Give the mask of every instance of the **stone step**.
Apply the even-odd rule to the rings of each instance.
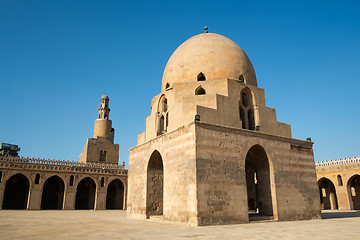
[[[249,220],[250,222],[257,221],[274,221],[274,217],[273,216],[269,216],[253,215],[249,215]]]
[[[159,222],[163,222],[164,220],[164,219],[163,215],[150,215],[148,219],[150,221]]]

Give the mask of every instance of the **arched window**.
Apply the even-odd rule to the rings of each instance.
[[[341,175],[339,175],[341,174],[337,175],[337,178],[338,186],[343,186],[343,183]]]
[[[197,77],[197,80],[200,81],[205,81],[206,79],[205,75],[201,72],[200,72]]]
[[[0,170],[0,184],[2,181],[2,172]]]
[[[38,174],[40,173],[36,174],[35,180],[35,184],[39,184],[40,182],[40,174]]]
[[[106,162],[106,151],[100,150],[99,158],[99,162]]]
[[[101,187],[104,187],[104,177],[102,177],[101,180],[101,185],[100,183]]]
[[[72,186],[74,185],[74,177],[72,174],[70,177],[69,185]]]
[[[159,101],[157,114],[156,123],[156,132],[157,136],[161,135],[167,132],[168,125],[169,121],[168,106],[167,100],[164,94],[160,99]]]
[[[239,80],[244,83],[245,81],[245,80],[242,74],[239,76]]]
[[[201,86],[200,85],[197,89],[196,87],[195,94],[196,95],[205,95],[206,93],[205,89]]]
[[[240,96],[239,109],[240,118],[242,122],[242,127],[243,129],[254,130],[256,129],[255,122],[255,114],[254,107],[251,90],[248,88],[244,88],[241,92]]]

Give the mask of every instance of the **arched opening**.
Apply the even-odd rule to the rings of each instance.
[[[16,174],[8,179],[5,186],[5,190],[4,195],[2,209],[26,209],[27,207],[28,198],[29,192],[29,183],[28,178],[21,174]]]
[[[337,175],[337,178],[338,186],[343,186],[343,183],[341,175],[339,175],[341,174]]]
[[[51,177],[45,181],[43,188],[42,198],[41,205],[41,209],[62,209],[63,205],[64,191],[64,184],[63,180],[59,177],[57,176],[53,176]]]
[[[197,89],[196,87],[195,94],[196,95],[205,95],[206,93],[205,89],[201,86],[200,85]]]
[[[35,184],[39,184],[40,182],[40,174],[38,174],[40,173],[36,174],[35,180]]]
[[[159,152],[155,150],[152,154],[149,160],[147,171],[147,193],[146,212],[147,216],[154,215],[162,215],[163,213],[163,163],[162,158]]]
[[[197,80],[200,81],[205,81],[206,79],[205,75],[201,72],[200,72],[197,77]]]
[[[352,204],[352,209],[355,210],[360,210],[360,175],[353,175],[349,180],[347,185],[349,198]]]
[[[264,149],[259,145],[254,145],[248,152],[246,156],[245,163],[245,168],[247,189],[247,193],[249,214],[249,220],[254,220],[258,216],[273,216],[273,207],[271,191],[271,187],[270,170],[269,161],[266,153]]]
[[[321,206],[323,210],[332,209],[338,209],[337,199],[335,187],[333,183],[328,179],[327,178],[323,178],[318,181],[320,196]]]
[[[99,162],[106,162],[106,151],[100,150],[99,157]]]
[[[108,185],[106,199],[106,209],[123,209],[124,195],[124,187],[123,183],[119,179],[115,179]]]
[[[100,186],[103,187],[104,187],[104,177],[102,177],[101,180]]]
[[[166,89],[170,87],[170,84],[168,82],[166,85]]]
[[[75,209],[94,209],[95,197],[96,185],[94,181],[90,178],[88,177],[82,180],[81,180],[77,187]]]
[[[2,181],[2,171],[0,171],[0,184]]]
[[[241,91],[240,95],[239,108],[240,115],[240,119],[242,122],[242,128],[245,129],[251,130],[255,130],[255,118],[254,107],[251,90],[249,88],[245,88]]]
[[[157,136],[161,135],[167,132],[168,122],[168,109],[167,100],[164,94],[160,99],[159,102],[157,114],[156,132]]]
[[[245,81],[244,76],[242,74],[239,76],[239,80],[244,83]]]
[[[74,176],[72,175],[70,176],[69,185],[72,186],[74,185]]]

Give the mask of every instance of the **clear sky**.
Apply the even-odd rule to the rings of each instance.
[[[360,62],[360,1],[174,1],[37,1],[1,0],[0,5],[0,81],[1,85],[0,142],[12,143],[21,146],[20,156],[24,156],[68,160],[77,160],[88,138],[92,137],[94,121],[97,117],[101,96],[106,93],[110,98],[111,117],[115,131],[115,142],[120,144],[120,161],[128,162],[128,149],[136,145],[137,135],[144,131],[144,118],[150,114],[150,105],[152,97],[160,93],[162,74],[168,59],[178,46],[187,39],[202,32],[205,25],[209,27],[209,32],[219,33],[231,39],[244,49],[254,65],[259,87],[265,89],[267,106],[277,109],[278,121],[291,124],[294,138],[303,139],[311,137],[314,142],[315,161],[321,161],[356,156],[360,156],[359,140],[360,136],[359,114]]]

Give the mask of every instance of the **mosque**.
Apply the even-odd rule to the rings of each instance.
[[[125,170],[125,164],[119,164],[119,145],[114,143],[115,131],[110,120],[109,96],[102,96],[94,129],[94,137],[87,140],[78,162],[17,157],[17,153],[20,149],[15,145],[0,144],[0,209],[26,209],[30,210],[51,209],[65,210],[84,209],[126,209],[129,218],[182,222],[196,226],[241,223],[259,220],[296,220],[321,218],[321,209],[336,209],[347,210],[360,209],[360,157],[315,163],[312,139],[300,140],[292,138],[290,125],[276,121],[276,110],[266,106],[264,89],[258,87],[256,75],[250,59],[238,45],[224,36],[208,32],[206,27],[205,32],[189,39],[178,47],[168,61],[163,74],[161,92],[151,100],[151,114],[145,118],[145,131],[138,135],[138,145],[129,150],[129,169]]]

